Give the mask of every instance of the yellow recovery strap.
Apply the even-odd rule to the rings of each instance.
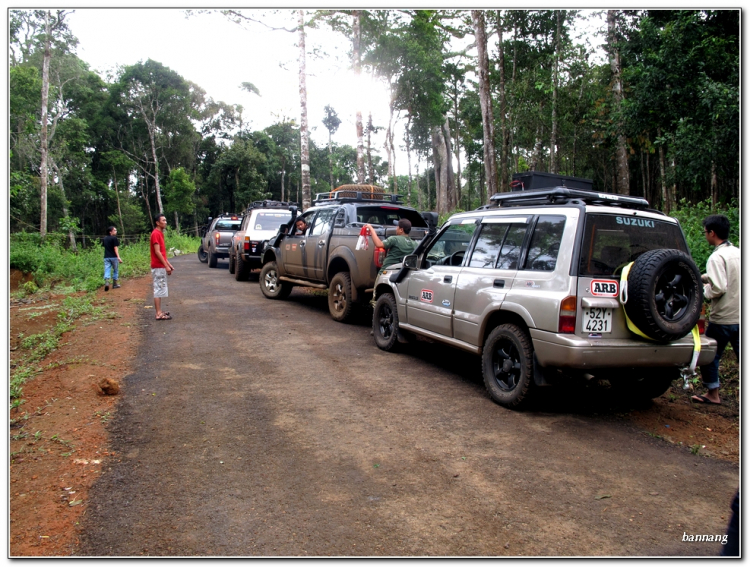
[[[628,329],[637,335],[648,340],[654,340],[641,331],[631,320],[628,316],[624,307],[628,300],[628,278],[630,270],[634,262],[631,262],[624,267],[621,274],[620,283],[620,292],[619,299],[623,309]],[[695,369],[701,349],[701,344],[698,324],[691,331],[694,347],[690,366],[681,370],[684,383],[683,388],[688,390],[690,387],[688,379],[696,375]]]

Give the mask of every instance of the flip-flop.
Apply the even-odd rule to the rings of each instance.
[[[719,402],[715,402],[702,395],[691,396],[691,401],[695,403],[699,403],[711,405],[723,405]]]
[[[167,313],[165,313],[161,316],[156,318],[157,321],[164,320],[170,320],[173,318]]]

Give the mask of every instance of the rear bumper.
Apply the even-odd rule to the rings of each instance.
[[[241,256],[243,261],[251,266],[259,268],[262,267],[262,258],[260,254],[249,254],[242,251]]]
[[[586,339],[575,335],[561,334],[532,329],[531,334],[536,354],[540,364],[545,367],[575,368],[580,369],[607,368],[656,367],[684,366],[690,364],[693,353],[693,341],[691,335],[668,344],[659,344],[633,339]],[[716,341],[701,335],[701,350],[697,365],[706,365],[714,359],[716,351]]]

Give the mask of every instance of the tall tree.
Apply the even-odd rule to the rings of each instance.
[[[311,206],[310,173],[309,138],[307,111],[306,61],[305,40],[305,31],[304,10],[300,9],[298,15],[299,48],[300,52],[299,59],[299,84],[301,115],[300,126],[301,156],[301,173],[302,195],[302,203],[303,211]]]
[[[622,101],[624,97],[622,79],[622,70],[619,45],[619,39],[617,31],[617,10],[608,10],[607,14],[608,34],[608,47],[612,77],[612,93],[617,127],[615,152],[616,158],[616,193],[630,195],[630,175],[628,161],[629,150],[621,118]]]
[[[331,191],[334,189],[333,162],[332,136],[337,130],[341,122],[341,121],[336,112],[329,104],[324,109],[325,115],[323,121],[323,123],[329,134],[328,144],[329,156],[329,170]]]
[[[485,172],[488,198],[498,192],[496,157],[495,146],[494,121],[491,96],[490,95],[489,60],[487,50],[487,39],[485,25],[484,12],[480,10],[472,10],[471,14],[474,27],[478,56],[477,68],[479,79],[479,91],[482,114],[482,123],[483,127]]]

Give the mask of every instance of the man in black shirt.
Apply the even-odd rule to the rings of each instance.
[[[105,291],[109,290],[110,273],[111,273],[113,282],[113,289],[120,288],[119,277],[119,264],[123,262],[119,254],[119,241],[116,235],[118,230],[113,226],[108,227],[108,235],[103,239],[104,253],[104,267]]]

